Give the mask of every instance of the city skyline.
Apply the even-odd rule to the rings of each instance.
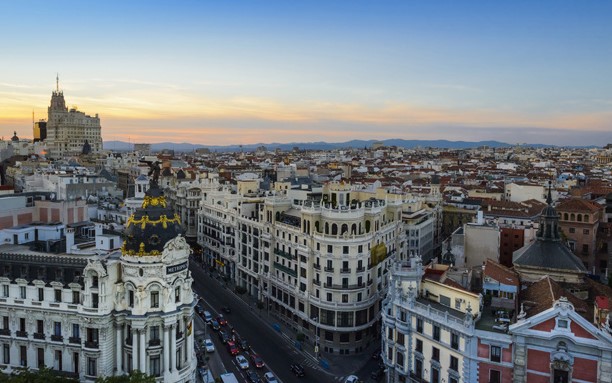
[[[592,1],[514,2],[508,4],[485,2],[326,1],[297,3],[277,2],[183,2],[178,5],[160,2],[113,2],[84,4],[66,1],[52,2],[0,3],[0,32],[11,37],[3,42],[0,84],[0,135],[9,140],[15,130],[21,138],[32,137],[31,119],[45,118],[57,72],[67,103],[90,115],[100,114],[103,139],[137,142],[189,142],[207,145],[252,144],[270,142],[340,142],[352,139],[408,139],[489,140],[566,145],[604,145],[612,141],[612,88],[609,74],[612,63],[612,25],[608,22],[612,4]]]

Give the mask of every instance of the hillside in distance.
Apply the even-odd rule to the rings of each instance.
[[[259,147],[264,147],[268,150],[273,150],[277,149],[286,150],[291,150],[296,147],[302,150],[328,150],[348,148],[370,148],[374,142],[381,142],[386,146],[394,146],[406,148],[427,147],[437,148],[458,149],[474,148],[484,146],[496,148],[509,147],[513,145],[497,141],[480,141],[476,142],[466,141],[430,140],[415,140],[389,139],[387,140],[354,140],[338,143],[316,142],[302,143],[304,142],[286,143],[262,143],[242,145],[234,145],[220,146],[201,144],[164,142],[151,144],[152,151],[156,152],[166,149],[174,150],[176,152],[190,152],[199,148],[207,148],[212,151],[219,152],[246,151],[253,151]],[[104,141],[104,150],[123,151],[129,151],[133,149],[133,144],[121,141]],[[536,147],[544,147],[550,145],[534,144],[525,144],[525,146]]]

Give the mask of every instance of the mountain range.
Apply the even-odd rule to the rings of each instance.
[[[262,146],[269,150],[281,149],[282,150],[291,150],[296,147],[302,150],[327,150],[347,148],[370,148],[375,142],[380,142],[387,146],[394,146],[406,148],[429,147],[436,148],[459,149],[474,148],[485,146],[496,148],[504,148],[513,146],[513,145],[497,141],[459,141],[437,140],[418,140],[389,139],[385,140],[354,140],[338,143],[319,142],[297,143],[264,143],[240,145],[234,145],[220,146],[201,144],[164,142],[151,144],[151,150],[155,152],[167,149],[173,150],[176,152],[190,152],[200,148],[206,148],[212,151],[221,152],[244,151],[253,151]],[[104,150],[123,151],[128,151],[133,150],[133,144],[121,141],[104,141]],[[524,146],[535,147],[550,147],[553,145],[533,144],[524,144]]]

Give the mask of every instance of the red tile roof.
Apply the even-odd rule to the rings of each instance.
[[[588,200],[577,198],[571,198],[562,201],[556,206],[557,212],[569,212],[590,213],[594,213],[602,209],[602,206],[594,202]]]
[[[514,271],[498,263],[491,259],[487,259],[484,270],[484,276],[489,277],[503,284],[515,286],[519,286],[520,285],[518,274]]]

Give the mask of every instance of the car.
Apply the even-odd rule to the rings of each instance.
[[[239,350],[235,343],[231,341],[228,341],[227,344],[227,348],[230,354],[233,355],[237,355],[239,352]]]
[[[231,313],[231,307],[229,306],[222,306],[222,308],[221,308],[223,312],[227,314]]]
[[[239,339],[238,342],[237,342],[240,348],[245,351],[248,351],[250,347],[249,346],[247,341],[245,340],[247,339]]]
[[[290,367],[292,373],[299,377],[303,377],[305,375],[305,371],[303,366],[301,364],[297,363],[293,363]]]
[[[220,330],[220,326],[218,322],[214,319],[210,321],[209,325],[216,331]]]
[[[240,369],[245,370],[249,369],[249,363],[247,359],[242,355],[237,355],[235,358],[237,364]]]
[[[254,371],[247,371],[246,374],[248,379],[250,383],[261,383],[261,379],[258,374]]]
[[[213,319],[213,318],[212,314],[208,311],[204,311],[203,314],[202,314],[206,323],[210,323]]]
[[[222,326],[223,326],[227,325],[227,321],[223,314],[219,314],[216,319],[218,323]]]
[[[278,381],[272,372],[266,372],[263,377],[264,382],[267,383],[278,383]]]
[[[385,368],[379,366],[378,368],[371,373],[371,378],[374,380],[378,380],[382,377],[384,376]]]
[[[214,352],[215,350],[214,344],[210,338],[206,338],[204,341],[204,345],[206,350],[206,352]]]
[[[230,338],[227,332],[222,330],[221,330],[218,332],[219,338],[222,342],[222,343],[227,344],[230,340]]]
[[[204,311],[203,307],[201,303],[198,303],[195,307],[195,311],[196,311],[198,315],[202,316],[204,312]]]
[[[349,375],[344,381],[343,383],[359,383],[361,382],[357,376],[353,375]]]
[[[250,354],[250,356],[253,365],[257,368],[263,368],[265,365],[263,360],[258,354],[254,353]]]

